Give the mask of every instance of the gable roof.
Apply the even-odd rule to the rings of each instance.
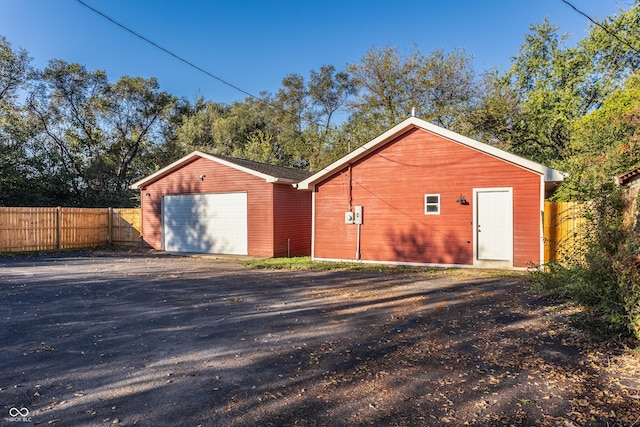
[[[369,142],[311,176],[298,183],[297,188],[303,190],[313,189],[314,185],[342,169],[349,164],[353,163],[364,157],[374,150],[379,148],[396,138],[416,128],[435,134],[486,154],[542,175],[546,183],[561,183],[566,176],[561,172],[489,145],[464,136],[438,126],[415,117],[410,117]]]
[[[199,151],[195,151],[150,175],[136,182],[129,187],[132,189],[139,189],[156,181],[168,175],[174,171],[200,158],[206,159],[241,171],[257,177],[265,179],[266,182],[274,183],[279,182],[294,184],[308,177],[312,174],[307,171],[242,159],[221,155],[215,155],[204,153]]]

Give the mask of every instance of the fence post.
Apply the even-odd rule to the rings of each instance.
[[[62,213],[61,211],[62,209],[59,205],[56,209],[56,216],[55,214],[56,222],[56,247],[59,251],[60,250],[62,246]]]
[[[112,246],[113,236],[113,208],[109,206],[108,211],[108,244]]]

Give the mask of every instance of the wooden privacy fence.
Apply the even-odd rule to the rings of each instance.
[[[544,245],[544,255],[545,263],[556,261],[560,261],[567,258],[579,256],[584,243],[586,222],[583,213],[584,204],[575,202],[545,202],[545,210],[543,221]]]
[[[61,207],[51,208],[0,207],[0,252],[10,252],[51,250],[97,246],[109,244],[122,245],[139,245],[141,241],[141,210],[137,208],[65,208]]]
[[[140,208],[44,208],[0,207],[0,252],[10,252],[50,250],[98,246],[108,244],[123,245],[141,245],[141,231],[142,217]],[[580,203],[571,202],[545,202],[545,212],[543,225],[544,237],[544,255],[545,263],[559,260],[578,253],[583,241],[584,233],[581,229],[585,223]]]

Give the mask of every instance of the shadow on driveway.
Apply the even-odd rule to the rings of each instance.
[[[407,273],[283,271],[251,270],[229,260],[182,257],[81,253],[0,258],[0,304],[2,320],[0,334],[0,407],[5,414],[28,408],[31,423],[49,425],[140,425],[144,426],[327,425],[554,425],[559,422],[578,422],[587,388],[603,382],[580,349],[551,327],[556,305],[527,293],[521,277],[430,276],[423,272]],[[600,405],[590,419],[615,421],[625,413],[611,415],[615,402]]]

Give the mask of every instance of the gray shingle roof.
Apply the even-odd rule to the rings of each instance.
[[[290,168],[222,155],[216,155],[195,151],[188,155],[144,178],[131,185],[130,188],[135,189],[139,189],[166,176],[174,171],[198,158],[204,158],[214,162],[226,163],[230,167],[235,167],[248,173],[260,176],[270,182],[280,181],[295,184],[306,179],[312,175],[312,173],[304,170]]]
[[[298,182],[310,177],[312,173],[308,171],[263,163],[224,155],[214,154],[209,154],[209,155],[220,159],[257,172],[272,176],[276,178],[291,180]]]

